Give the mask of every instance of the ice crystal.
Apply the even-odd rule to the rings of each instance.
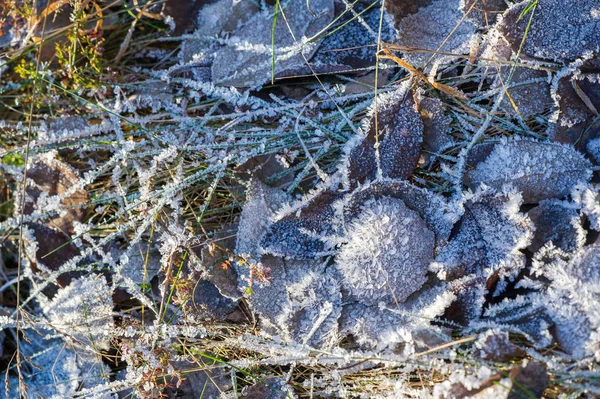
[[[436,258],[436,263],[434,268],[443,279],[452,279],[474,273],[486,278],[495,273],[507,276],[515,276],[525,265],[524,255],[519,251],[530,245],[533,234],[534,228],[529,219],[518,210],[522,200],[520,195],[513,192],[497,193],[491,188],[480,189],[471,196],[467,196],[464,206],[465,212],[457,227],[456,234],[446,246],[442,247]]]

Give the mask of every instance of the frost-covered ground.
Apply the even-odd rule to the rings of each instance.
[[[0,359],[4,372],[0,393],[8,398],[339,398],[600,398],[600,30],[600,3],[596,0],[300,0],[8,1],[0,3],[0,280]]]

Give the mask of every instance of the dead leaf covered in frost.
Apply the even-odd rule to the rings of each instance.
[[[336,258],[336,266],[343,280],[343,285],[352,299],[358,300],[366,304],[375,305],[380,302],[393,303],[401,303],[425,283],[427,267],[433,258],[434,242],[434,235],[417,213],[407,208],[401,200],[389,197],[383,197],[377,200],[371,200],[364,203],[361,213],[351,222],[346,231],[348,241],[341,249]]]
[[[261,239],[267,231],[270,225],[270,218],[277,210],[287,202],[289,198],[284,192],[279,189],[269,187],[254,177],[251,181],[246,194],[246,201],[244,206],[238,227],[236,250],[237,255],[246,255],[257,258],[260,258],[259,244]]]
[[[591,163],[570,146],[558,144],[521,140],[523,141],[510,141],[497,144],[487,158],[466,174],[466,180],[470,187],[476,187],[482,183],[499,190],[505,185],[512,185],[522,193],[524,203],[529,204],[536,203],[544,199],[553,198],[562,198],[569,194],[575,185],[579,182],[587,182],[592,176]]]
[[[341,336],[352,335],[359,346],[364,349],[372,349],[399,346],[404,346],[405,355],[412,354],[416,348],[429,349],[436,344],[450,339],[439,327],[430,325],[430,321],[436,317],[441,316],[454,298],[453,294],[443,285],[436,286],[423,288],[404,303],[397,305],[395,304],[383,309],[379,305],[369,306],[359,302],[345,304],[339,320]]]
[[[392,197],[403,201],[407,208],[416,212],[426,223],[428,227],[435,235],[437,245],[445,243],[448,238],[455,223],[459,218],[458,210],[451,206],[444,197],[429,190],[415,186],[407,181],[393,180],[387,179],[368,183],[358,188],[339,204],[343,207],[342,218],[337,224],[343,225],[351,222],[360,212],[364,202],[383,197]]]
[[[461,0],[460,5],[460,10],[468,17],[466,18],[476,25],[482,27],[489,27],[495,24],[497,18],[507,7],[505,0]]]
[[[584,246],[586,234],[581,224],[581,218],[576,210],[557,200],[552,199],[541,201],[538,206],[529,211],[528,215],[535,227],[535,233],[532,242],[528,248],[533,253],[537,252],[541,247],[550,242],[555,246],[567,252],[572,252],[579,249]]]
[[[538,399],[542,397],[550,381],[549,376],[543,363],[525,360],[522,365],[513,367],[508,376],[504,373],[494,373],[486,367],[481,367],[476,375],[466,375],[465,371],[461,370],[453,373],[448,380],[435,386],[433,392],[433,399]]]
[[[600,246],[596,244],[585,248],[580,251],[567,263],[563,261],[556,261],[536,266],[536,272],[551,280],[550,289],[542,293],[539,302],[546,307],[547,312],[555,324],[554,334],[561,347],[568,353],[577,358],[594,355],[600,356]]]
[[[464,204],[465,213],[457,226],[456,234],[449,243],[441,249],[436,258],[435,269],[440,277],[446,280],[451,280],[472,274],[483,277],[484,282],[491,276],[498,273],[502,276],[515,276],[525,265],[524,255],[520,251],[528,246],[531,240],[534,229],[529,219],[518,210],[521,203],[520,196],[515,192],[497,193],[491,188],[479,189],[473,196],[468,196]]]
[[[227,46],[218,51],[215,57],[212,68],[212,76],[214,83],[227,86],[244,87],[253,87],[261,85],[271,79],[272,67],[272,37],[275,37],[275,62],[274,71],[276,77],[286,76],[286,72],[305,65],[305,61],[302,55],[308,60],[317,49],[318,43],[305,41],[326,27],[333,20],[334,10],[333,0],[316,0],[311,2],[310,7],[317,16],[312,15],[303,2],[297,1],[287,1],[280,4],[287,21],[287,24],[281,15],[278,19],[274,33],[272,34],[273,17],[274,7],[257,14],[231,36],[228,42]]]
[[[439,51],[450,53],[461,54],[468,54],[470,50],[470,43],[475,35],[475,27],[471,22],[466,20],[461,22],[463,15],[459,8],[460,0],[434,0],[431,4],[418,10],[415,14],[411,14],[400,20],[396,25],[399,32],[399,39],[397,44],[408,47],[436,51],[443,43],[444,45]],[[431,52],[411,52],[404,54],[404,59],[415,67],[422,67],[431,57]],[[443,62],[453,60],[454,56],[437,56]]]
[[[339,194],[330,190],[325,190],[316,193],[313,197],[302,200],[299,209],[292,208],[292,210],[286,213],[271,225],[261,244],[265,252],[280,256],[287,256],[302,259],[308,259],[322,254],[327,248],[321,238],[332,233],[332,219],[334,212],[332,205],[335,200],[339,198]]]
[[[424,97],[418,98],[419,113],[424,124],[423,139],[423,148],[425,152],[423,156],[431,158],[433,154],[428,154],[427,152],[435,154],[440,152],[453,144],[454,140],[450,134],[452,118],[444,113],[444,104],[438,98]]]
[[[520,17],[524,9],[533,3],[529,1],[523,1],[512,6],[504,13],[498,25],[498,29],[511,45],[513,52],[518,52],[528,25],[531,18],[531,25],[521,50],[522,55],[560,62],[565,61],[571,61],[581,57],[587,53],[600,51],[600,13],[598,13],[598,2],[594,0],[540,0],[535,8],[529,11],[524,17]]]
[[[508,94],[502,99],[501,108],[510,115],[535,116],[543,113],[552,108],[553,102],[550,90],[550,84],[548,81],[548,75],[546,72],[525,67],[516,67],[512,72],[512,68],[507,66],[503,66],[499,68],[502,81],[498,78],[493,86],[499,88],[504,85],[503,89]]]
[[[423,123],[417,110],[409,84],[403,83],[395,91],[380,95],[369,116],[368,128],[366,137],[349,152],[347,164],[348,170],[348,178],[352,186],[374,179],[377,175],[377,166],[375,146],[379,140],[380,165],[383,177],[399,179],[406,179],[411,176],[417,164],[420,155],[423,136]],[[377,117],[377,122],[373,120]]]
[[[363,14],[364,6],[357,3],[352,9],[363,18],[364,24],[350,12],[346,12],[338,22],[339,25],[345,24],[338,33],[325,37],[311,60],[311,64],[316,72],[326,72],[337,67],[337,70],[346,71],[354,69],[372,67],[376,61],[375,52],[371,46],[377,39],[381,13],[380,9],[376,7]],[[383,21],[380,41],[391,42],[395,35],[395,31],[386,17]],[[346,9],[341,3],[335,2],[341,6],[339,12]],[[308,74],[312,71],[306,66],[304,73]],[[365,23],[370,29],[365,28]]]
[[[326,269],[324,262],[311,260],[291,260],[267,255],[262,257],[261,264],[269,270],[270,283],[254,283],[251,292],[247,296],[247,301],[251,309],[260,315],[264,327],[276,334],[280,334],[287,340],[316,347],[329,347],[336,344],[338,326],[337,320],[341,311],[341,294],[337,278],[330,269]],[[247,268],[241,267],[237,269],[240,276],[240,286],[245,286],[249,277]]]
[[[555,121],[550,123],[547,131],[549,139],[556,142],[573,144],[579,151],[586,151],[596,158],[598,154],[597,145],[594,149],[593,143],[600,135],[600,122],[597,117],[600,106],[600,83],[593,79],[569,76],[558,80],[554,95],[556,111],[553,117]]]
[[[270,378],[254,384],[255,385],[248,386],[243,389],[240,397],[244,399],[286,399],[295,397],[292,388],[281,378]]]
[[[490,329],[480,335],[475,343],[478,357],[485,360],[490,360],[500,362],[507,362],[524,353],[519,347],[510,342],[508,332],[497,329]]]

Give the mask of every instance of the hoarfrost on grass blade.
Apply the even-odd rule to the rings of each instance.
[[[389,197],[383,197],[377,200],[370,200],[362,204],[362,211],[350,224],[346,230],[347,242],[336,257],[336,267],[343,279],[343,284],[352,298],[366,304],[374,305],[382,301],[388,303],[401,303],[425,283],[427,267],[433,258],[434,242],[434,235],[417,213],[407,208],[401,200]]]
[[[522,193],[524,203],[529,204],[536,203],[544,199],[553,198],[560,199],[568,195],[577,183],[590,181],[592,174],[592,165],[584,156],[568,145],[522,140],[502,141],[496,145],[484,161],[478,164],[475,169],[467,172],[465,179],[471,187],[476,187],[482,183],[500,191],[506,185],[512,185]]]
[[[91,347],[105,350],[109,348],[110,332],[114,327],[113,314],[112,289],[108,285],[105,277],[93,274],[73,280],[67,287],[60,289],[53,299],[42,303],[42,309],[49,319],[51,324],[59,330],[64,332],[68,331],[75,340]]]

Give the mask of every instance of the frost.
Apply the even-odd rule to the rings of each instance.
[[[348,290],[350,297],[366,304],[374,305],[382,301],[388,303],[402,303],[413,293],[420,289],[426,280],[427,266],[433,258],[434,235],[417,213],[407,208],[401,200],[382,196],[381,199],[368,201],[363,204],[362,212],[351,222],[346,231],[348,241],[341,249],[336,258],[336,266],[342,276],[343,286]]]
[[[531,204],[550,198],[564,198],[578,182],[587,182],[592,176],[591,163],[571,147],[566,145],[521,140],[498,143],[484,161],[478,164],[474,170],[468,172],[466,177],[471,187],[476,187],[482,183],[499,190],[506,185],[512,185],[522,193],[524,203]]]
[[[398,44],[406,47],[458,54],[468,54],[470,49],[470,43],[475,34],[475,26],[469,21],[460,22],[463,16],[459,8],[460,0],[434,0],[431,4],[419,9],[415,14],[408,15],[397,23],[399,34]],[[429,52],[407,52],[403,58],[415,67],[421,67],[427,62],[431,55]],[[453,56],[440,56],[436,59],[440,62],[452,61]]]
[[[88,353],[76,351],[60,339],[44,339],[36,332],[27,330],[29,341],[22,341],[21,346],[22,354],[28,358],[22,369],[25,384],[27,388],[27,397],[41,397],[49,399],[61,399],[69,397],[76,397],[80,388],[85,388],[91,385],[101,385],[108,381],[108,371],[99,359]],[[19,397],[19,380],[15,377],[11,377],[8,381],[10,385],[6,391],[5,387],[6,379],[1,379],[0,388],[2,393],[8,392],[8,397],[13,398]],[[91,397],[99,399],[111,399],[109,394],[99,394]]]
[[[496,329],[490,329],[480,335],[474,346],[478,351],[478,357],[485,360],[490,360],[504,362],[508,362],[523,352],[518,347],[510,342],[508,332]]]
[[[258,86],[270,80],[272,67],[271,48],[271,38],[275,36],[275,76],[280,77],[285,76],[289,70],[305,64],[305,58],[309,59],[317,48],[316,44],[307,40],[318,33],[331,22],[334,12],[333,0],[320,0],[311,2],[311,8],[317,15],[316,17],[311,14],[304,3],[296,1],[282,2],[281,6],[287,22],[279,20],[272,37],[273,10],[262,12],[250,19],[247,24],[241,27],[229,41],[227,45],[216,53],[212,68],[212,76],[214,83],[227,86],[246,87]]]
[[[597,187],[589,185],[579,184],[574,187],[574,188],[571,194],[574,202],[581,211],[586,216],[590,223],[592,229],[600,232],[600,196]]]
[[[598,39],[600,35],[600,15],[594,12],[598,5],[597,0],[540,0],[534,9],[520,19],[521,14],[526,7],[532,3],[528,1],[523,1],[512,6],[505,12],[499,21],[498,28],[510,44],[515,53],[519,50],[530,19],[531,25],[521,51],[523,55],[556,61],[571,61],[581,57],[587,53],[600,51],[600,45]]]
[[[91,275],[73,280],[67,287],[60,289],[52,300],[42,304],[43,310],[53,327],[61,331],[68,332],[71,337],[78,342],[99,349],[107,349],[111,338],[110,332],[114,327],[112,313],[112,290],[108,285],[104,276]]]
[[[585,242],[586,234],[582,226],[579,214],[576,210],[557,200],[550,199],[541,201],[538,206],[529,211],[528,215],[535,227],[535,233],[532,241],[528,248],[531,252],[535,253],[548,242],[552,242],[553,245],[567,252],[572,252],[582,248]]]
[[[430,321],[442,314],[455,297],[443,286],[425,287],[404,303],[388,307],[370,306],[360,303],[351,303],[344,305],[340,319],[340,332],[342,336],[351,334],[361,348],[381,350],[385,348],[400,349],[402,354],[406,356],[414,353],[416,349],[425,350],[448,341],[449,337],[441,328],[431,325]]]

